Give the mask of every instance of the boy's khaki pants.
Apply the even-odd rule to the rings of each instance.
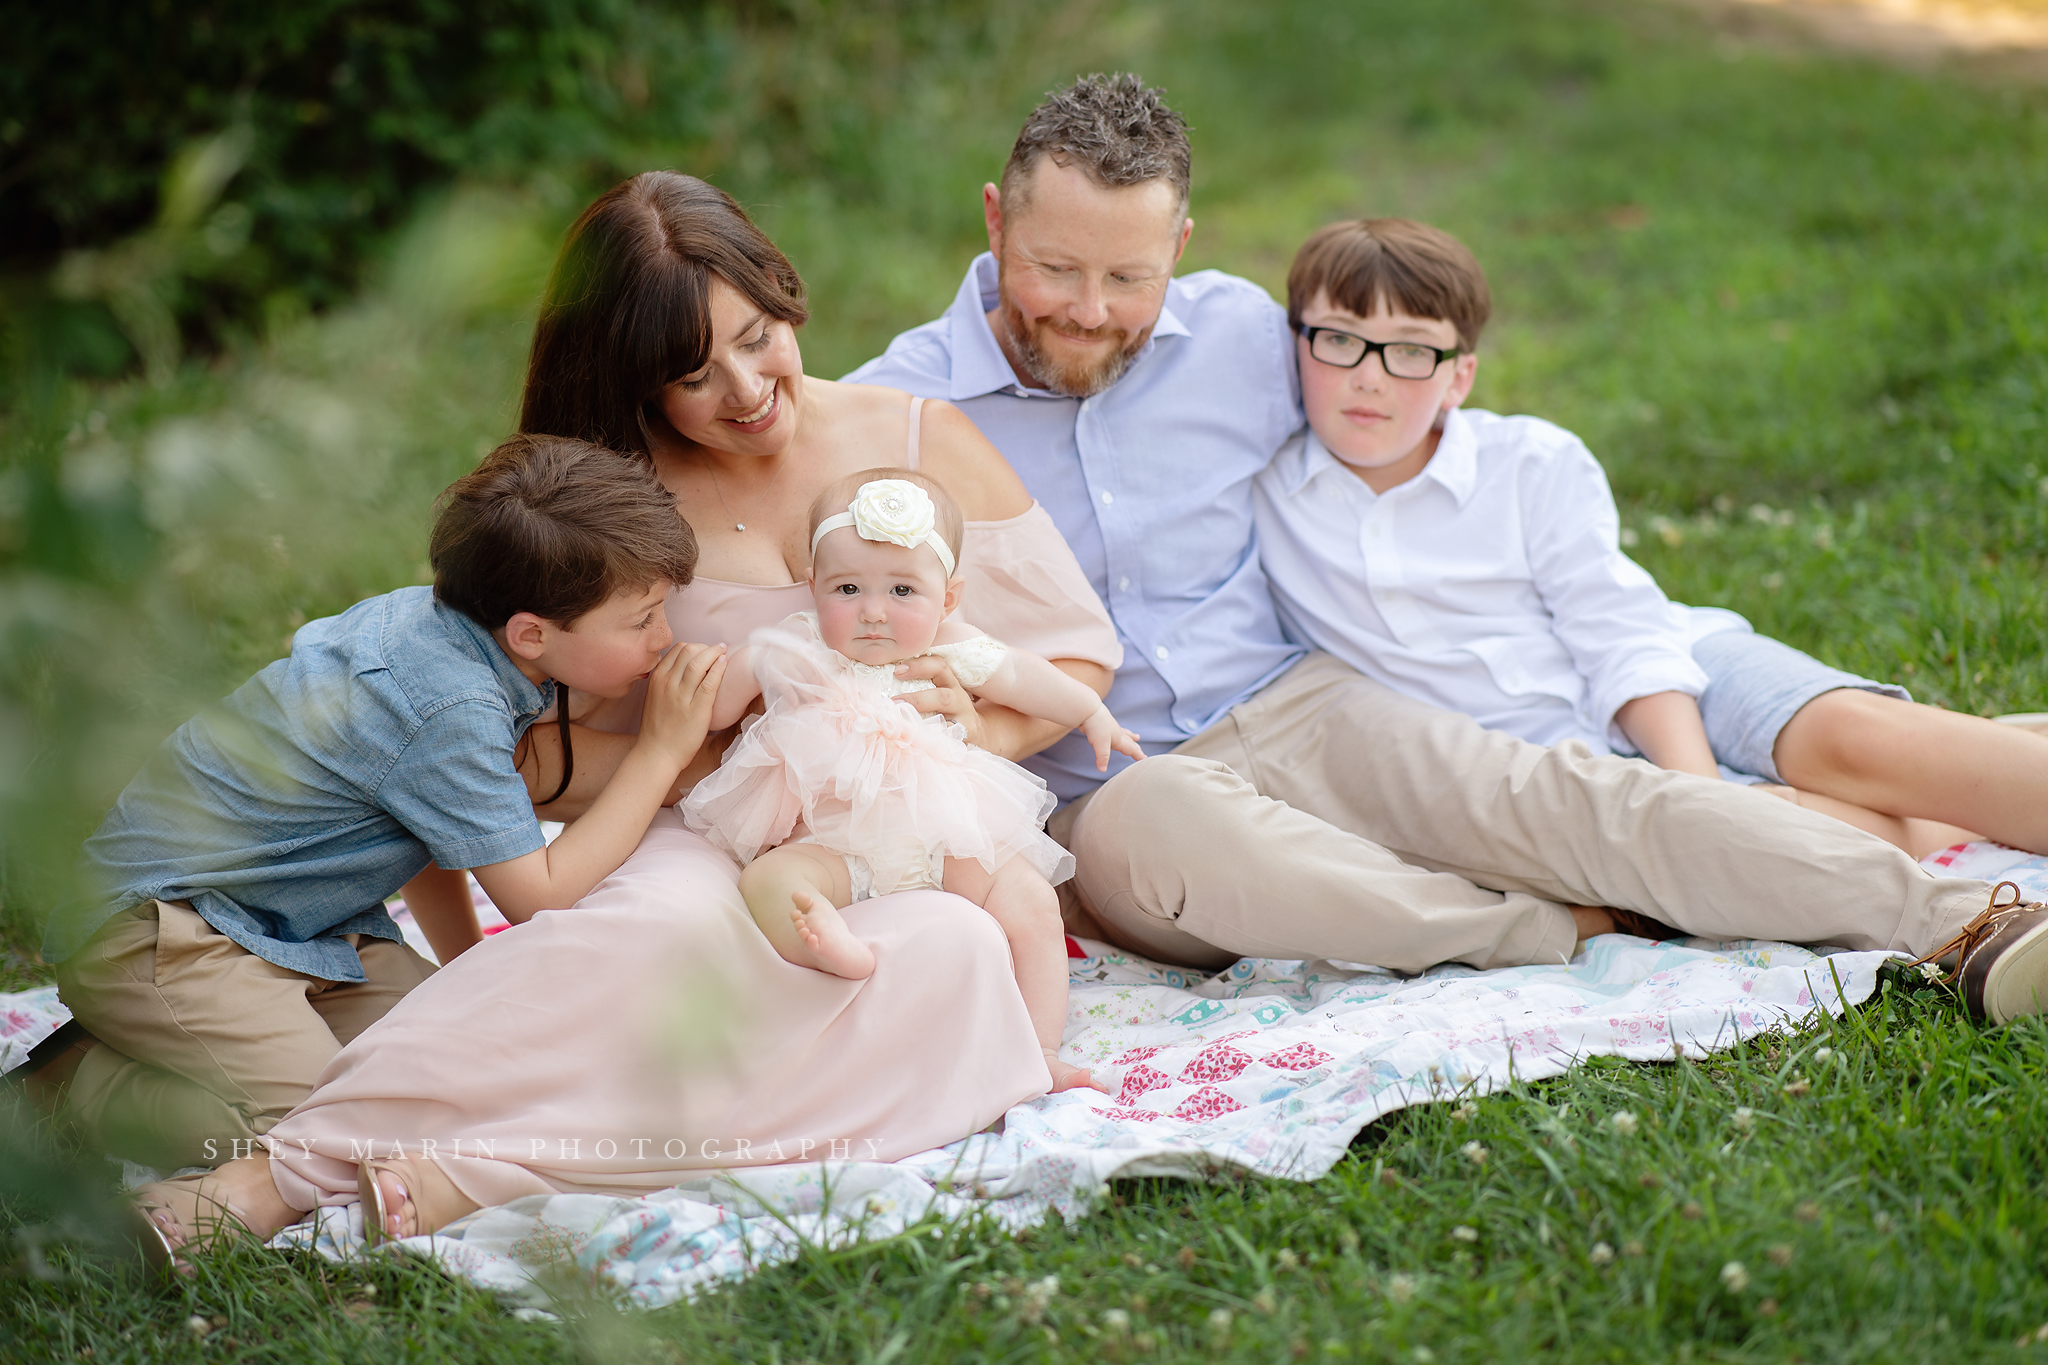
[[[1641,760],[1594,755],[1577,742],[1544,749],[1397,693],[1318,652],[1173,752],[1137,763],[1054,816],[1051,831],[1076,854],[1075,895],[1063,896],[1073,930],[1092,932],[1074,902],[1115,943],[1167,961],[1217,968],[1241,956],[1351,960],[1412,972],[1451,960],[1482,968],[1565,960],[1576,942],[1568,904],[1622,907],[1650,915],[1691,934],[1925,951],[1946,940],[1986,904],[1986,883],[1930,876],[1903,851],[1849,826],[1739,785],[1660,770]]]
[[[84,1055],[65,1093],[65,1111],[108,1151],[162,1171],[221,1162],[250,1151],[249,1140],[265,1133],[307,1096],[329,1059],[435,969],[405,944],[352,934],[368,980],[362,984],[329,982],[274,965],[250,953],[204,920],[185,902],[154,901],[118,915],[56,969],[61,999],[98,1043]]]

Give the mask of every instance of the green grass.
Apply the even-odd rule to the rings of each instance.
[[[0,1346],[11,1359],[176,1360],[586,1359],[594,1361],[1283,1360],[2027,1360],[2047,1349],[2012,1345],[2048,1322],[2048,1243],[2040,1215],[2048,1110],[2038,1079],[2048,1055],[2048,1030],[2032,1022],[1989,1037],[1958,1017],[1943,995],[1891,978],[1867,1007],[1794,1038],[1764,1038],[1701,1063],[1643,1066],[1600,1060],[1558,1080],[1406,1112],[1367,1129],[1334,1172],[1315,1184],[1124,1182],[1092,1217],[1011,1237],[977,1224],[924,1226],[883,1242],[807,1256],[689,1305],[627,1315],[592,1290],[555,1325],[511,1321],[488,1296],[413,1262],[337,1267],[243,1247],[208,1258],[195,1280],[155,1294],[77,1257],[58,1257],[55,1280],[22,1279],[0,1307]]]
[[[812,372],[837,375],[948,303],[978,233],[977,196],[1037,93],[1081,70],[1133,67],[1169,89],[1196,129],[1194,268],[1222,266],[1278,289],[1299,238],[1336,215],[1407,213],[1458,231],[1487,263],[1497,294],[1475,404],[1545,415],[1583,434],[1611,472],[1638,555],[1678,599],[1727,606],[1836,665],[1907,682],[1921,698],[1966,711],[2048,710],[2048,91],[1972,68],[1918,74],[1815,51],[1761,26],[1716,31],[1689,8],[1612,0],[1070,4],[997,14],[905,0],[884,13],[821,5],[785,25],[725,30],[731,76],[708,143],[649,152],[733,187],[805,271],[817,319],[803,337]],[[1977,1029],[1942,996],[1897,985],[1843,1022],[1692,1065],[1597,1067],[1477,1103],[1469,1120],[1440,1104],[1375,1123],[1334,1173],[1313,1185],[1128,1183],[1092,1217],[1016,1240],[971,1226],[803,1259],[683,1308],[625,1316],[595,1302],[560,1325],[512,1320],[486,1295],[404,1263],[338,1269],[245,1248],[168,1291],[146,1290],[59,1246],[43,1280],[20,1242],[0,1304],[0,1358],[117,1359],[1375,1360],[2027,1359],[2013,1340],[2044,1323],[2042,1028]],[[347,311],[280,324],[262,344],[184,370],[168,387],[50,378],[13,343],[0,449],[0,796],[6,803],[6,988],[43,977],[28,945],[79,838],[163,732],[276,652],[295,623],[419,577],[427,498],[509,426],[534,284],[573,201],[535,172],[520,184],[468,187],[394,246],[381,283]],[[73,1206],[0,1160],[1,1230],[42,1226]],[[1061,1286],[1034,1321],[1025,1287],[1051,1275]],[[1640,1119],[1632,1138],[1607,1125],[1620,1108]],[[1731,1260],[1750,1277],[1739,1294],[1719,1278]]]

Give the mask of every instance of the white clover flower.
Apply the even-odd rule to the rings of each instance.
[[[1466,1243],[1476,1243],[1479,1239],[1479,1234],[1477,1230],[1467,1225],[1456,1225],[1449,1234],[1453,1240]]]
[[[1418,1291],[1418,1283],[1414,1276],[1403,1274],[1397,1274],[1389,1277],[1385,1283],[1385,1291],[1388,1298],[1397,1305],[1406,1305],[1412,1301]]]
[[[1218,1307],[1208,1314],[1207,1323],[1212,1334],[1220,1341],[1228,1336],[1234,1320],[1234,1316],[1230,1309]]]
[[[1752,1131],[1755,1125],[1754,1110],[1747,1106],[1740,1106],[1733,1112],[1732,1123],[1738,1132],[1747,1133]]]
[[[1482,1165],[1488,1160],[1489,1150],[1477,1140],[1466,1142],[1460,1149],[1463,1156],[1476,1165]]]
[[[1603,1241],[1594,1244],[1589,1253],[1589,1259],[1595,1266],[1604,1266],[1610,1264],[1615,1258],[1615,1253],[1612,1247]]]
[[[1920,964],[1917,970],[1924,979],[1930,982],[1939,983],[1945,981],[1947,976],[1946,972],[1938,965],[1932,962]]]
[[[1614,1113],[1609,1120],[1610,1125],[1617,1135],[1626,1137],[1636,1135],[1639,1125],[1637,1117],[1630,1111],[1622,1110]]]
[[[1817,1063],[1824,1063],[1830,1060],[1834,1055],[1834,1049],[1824,1046],[1817,1049],[1813,1054],[1813,1060]]]
[[[1476,1116],[1476,1106],[1469,1101],[1464,1101],[1450,1111],[1449,1117],[1456,1122],[1467,1122]]]
[[[907,548],[917,546],[936,526],[936,506],[925,489],[907,480],[887,479],[868,482],[860,487],[850,507],[857,533],[866,540],[891,542]]]
[[[1290,1248],[1283,1248],[1278,1251],[1276,1258],[1279,1267],[1284,1270],[1293,1270],[1300,1264],[1298,1255]]]
[[[1749,1274],[1740,1261],[1730,1261],[1720,1269],[1719,1278],[1729,1292],[1739,1294],[1746,1290],[1750,1282]]]
[[[1040,1280],[1033,1282],[1026,1287],[1025,1294],[1028,1300],[1041,1309],[1060,1292],[1060,1283],[1057,1276],[1050,1275]]]
[[[1131,1323],[1130,1313],[1122,1309],[1110,1309],[1103,1312],[1102,1321],[1105,1327],[1113,1333],[1122,1334],[1128,1331]]]

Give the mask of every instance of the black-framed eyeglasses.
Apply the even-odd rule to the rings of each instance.
[[[1392,377],[1421,380],[1432,377],[1441,363],[1462,354],[1459,348],[1446,349],[1409,341],[1374,342],[1344,331],[1324,327],[1302,326],[1296,329],[1308,342],[1311,356],[1319,362],[1342,368],[1356,368],[1369,356],[1378,352],[1384,370]]]

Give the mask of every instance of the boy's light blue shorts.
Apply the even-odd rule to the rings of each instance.
[[[1698,700],[1707,736],[1725,777],[1738,781],[1783,783],[1772,758],[1778,734],[1802,706],[1827,691],[1853,687],[1910,702],[1910,694],[1903,688],[1862,678],[1830,667],[1796,649],[1745,628],[1725,630],[1698,640],[1691,649],[1695,660],[1709,676],[1709,685]]]

